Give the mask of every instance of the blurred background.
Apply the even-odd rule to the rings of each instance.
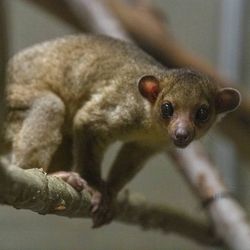
[[[241,84],[250,90],[250,19],[247,14],[250,10],[250,2],[245,0],[158,0],[153,3],[167,14],[170,28],[175,37],[183,46],[204,58],[217,68],[223,75]],[[0,209],[0,249],[26,250],[31,249],[35,250],[42,249],[54,250],[101,249],[137,250],[162,249],[203,250],[216,248],[206,248],[188,240],[172,234],[164,235],[158,232],[148,232],[134,226],[128,226],[114,222],[110,225],[97,230],[91,230],[91,220],[73,219],[48,215],[44,216],[37,215],[29,211],[19,211],[3,205]],[[9,50],[9,57],[24,48],[40,42],[62,36],[80,32],[64,22],[60,21],[32,3],[21,0],[0,0],[5,2],[8,32]],[[158,155],[150,160],[146,166],[130,184],[129,189],[144,194],[150,201],[165,203],[177,208],[183,209],[188,213],[202,218],[204,215],[199,203],[172,164],[168,161],[164,155]],[[221,168],[220,170],[230,188],[236,195],[246,209],[250,211],[249,185],[250,179],[249,169],[246,162],[238,157],[233,146],[228,139],[222,137],[212,131],[205,140],[211,152]],[[105,158],[105,169],[107,170],[115,155],[119,144],[111,147]]]

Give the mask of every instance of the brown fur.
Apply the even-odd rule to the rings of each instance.
[[[168,70],[135,46],[118,40],[102,36],[80,35],[82,36],[72,36],[43,43],[27,49],[18,54],[9,62],[7,78],[8,86],[6,94],[8,113],[6,124],[6,140],[12,142],[13,162],[23,168],[42,167],[46,171],[65,168],[77,171],[102,193],[97,195],[94,203],[98,211],[107,204],[107,210],[118,192],[141,168],[144,162],[154,153],[170,145],[178,127],[192,131],[192,139],[200,138],[212,125],[217,116],[215,103],[219,89],[210,79],[199,73],[187,69],[173,70]],[[121,139],[125,143],[115,161],[106,182],[102,181],[100,168],[104,152],[108,144]],[[194,121],[197,110],[203,104],[209,105],[209,118],[206,123],[197,125]],[[137,84],[142,75],[151,75],[152,84],[154,88],[146,88],[140,91],[147,91],[143,97],[138,88]],[[168,119],[163,119],[160,109],[162,104],[168,101],[174,105],[174,115]],[[98,226],[109,219],[99,219],[106,216],[104,212],[99,212],[99,218],[94,223]],[[149,99],[151,89],[158,90]]]

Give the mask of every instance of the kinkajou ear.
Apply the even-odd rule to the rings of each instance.
[[[142,96],[152,103],[154,103],[160,91],[159,85],[159,81],[155,76],[151,75],[145,75],[140,78],[138,82],[138,89]]]
[[[241,95],[238,90],[237,90],[233,88],[221,88],[223,89],[219,90],[216,96],[215,103],[215,108],[217,113],[231,112],[232,111],[236,109],[240,105],[241,99]]]

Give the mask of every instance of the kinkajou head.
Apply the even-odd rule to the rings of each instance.
[[[138,82],[138,87],[141,94],[144,97],[151,103],[154,115],[156,120],[166,132],[166,135],[170,137],[174,145],[181,148],[186,147],[192,141],[201,137],[213,125],[217,118],[225,114],[234,110],[239,106],[241,98],[240,94],[236,89],[230,88],[218,88],[216,84],[213,84],[212,80],[203,74],[187,69],[180,69],[176,70],[170,70],[161,80],[152,75],[146,75],[141,77]]]

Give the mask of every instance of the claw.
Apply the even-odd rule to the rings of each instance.
[[[92,204],[91,208],[91,212],[93,220],[93,224],[92,228],[96,228],[100,227],[105,224],[107,224],[111,222],[114,214],[113,199],[113,198],[108,195],[107,192],[101,193],[97,191],[93,194],[91,202]]]

